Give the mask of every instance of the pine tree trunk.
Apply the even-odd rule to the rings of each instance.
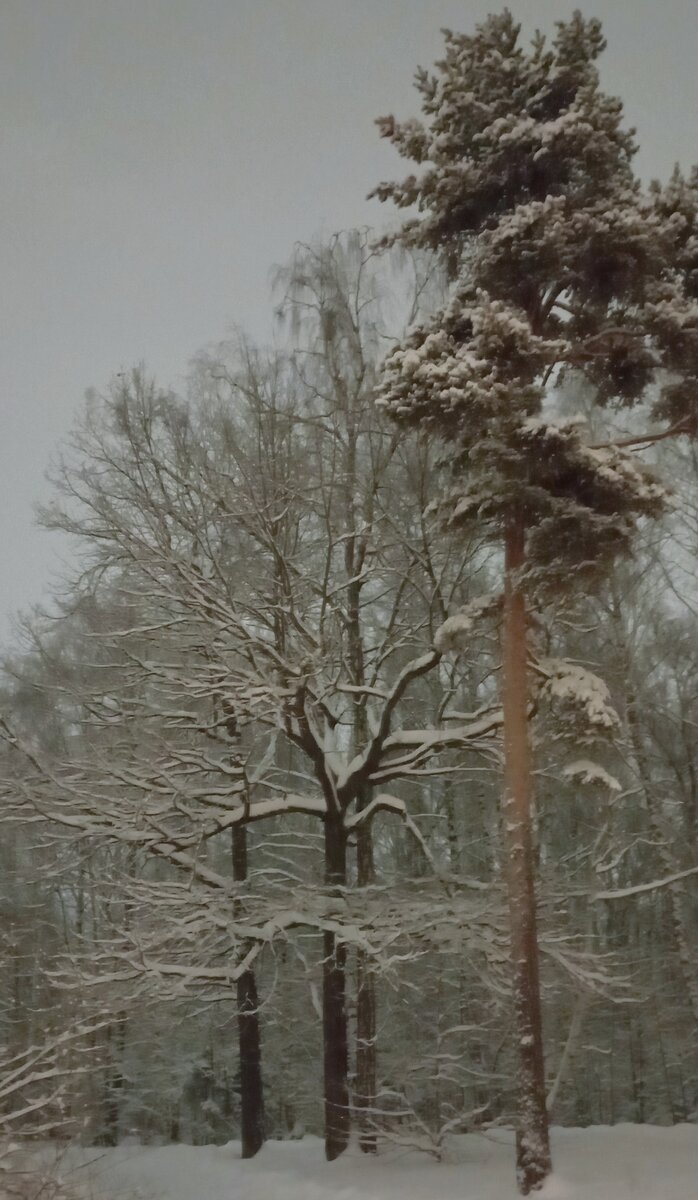
[[[525,600],[516,576],[524,561],[524,522],[518,521],[508,528],[505,540],[505,581],[502,635],[502,692],[505,760],[503,806],[503,834],[508,891],[516,1047],[517,1056],[518,1114],[516,1141],[517,1183],[523,1195],[541,1187],[551,1168],[548,1121],[546,1105],[535,896],[531,809],[532,787],[527,705],[527,634]]]
[[[328,929],[323,935],[323,1016],[325,1151],[327,1160],[333,1161],[346,1149],[349,1139],[350,1119],[348,1083],[348,1044],[346,990],[346,947],[338,942],[334,933]],[[325,877],[327,885],[340,886],[346,885],[346,835],[340,819],[328,815],[325,820]]]
[[[254,1157],[264,1144],[265,1136],[264,1103],[261,1061],[261,1044],[256,981],[253,969],[248,969],[237,979],[237,1007],[241,1108],[241,1158],[246,1159]],[[247,877],[247,829],[243,826],[236,826],[232,832],[232,847],[233,877],[236,882],[244,882]]]
[[[357,1007],[356,1030],[356,1086],[355,1099],[359,1128],[359,1146],[364,1153],[376,1154],[377,1144],[375,1125],[376,1089],[376,1006],[375,981],[367,955],[360,949],[357,954]],[[368,886],[374,879],[372,833],[370,825],[361,825],[358,832],[357,853],[357,881],[360,886]]]

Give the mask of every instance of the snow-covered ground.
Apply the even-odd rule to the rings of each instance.
[[[113,1200],[250,1200],[513,1200],[516,1194],[513,1178],[511,1137],[504,1130],[455,1139],[448,1162],[438,1163],[414,1152],[393,1150],[371,1161],[353,1150],[331,1165],[325,1162],[319,1139],[268,1144],[253,1162],[241,1162],[237,1143],[221,1147],[123,1145],[113,1150],[69,1150],[62,1159],[61,1172],[66,1181],[81,1181],[85,1195]],[[556,1169],[541,1195],[548,1200],[691,1200],[698,1197],[698,1126],[683,1125],[672,1128],[621,1125],[583,1129],[556,1129],[552,1138]]]

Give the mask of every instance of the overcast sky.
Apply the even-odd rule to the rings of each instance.
[[[264,339],[270,330],[269,269],[287,258],[294,241],[387,218],[384,209],[364,198],[373,184],[397,171],[392,150],[377,137],[372,118],[392,110],[403,117],[418,112],[411,76],[417,63],[428,65],[440,54],[440,26],[466,30],[498,5],[492,0],[135,0],[0,0],[0,87],[3,238],[0,250],[0,640],[8,640],[12,614],[39,599],[53,569],[53,536],[35,530],[32,505],[48,495],[43,476],[55,447],[69,430],[88,386],[104,387],[111,375],[143,359],[163,383],[179,386],[192,353],[238,324]],[[642,142],[641,173],[665,176],[677,159],[687,166],[698,160],[698,0],[598,0],[583,11],[602,17],[610,47],[602,64],[606,88],[621,95]],[[515,0],[509,5],[528,30],[568,15],[576,4]]]

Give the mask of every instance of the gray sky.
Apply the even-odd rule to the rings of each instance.
[[[0,640],[8,640],[11,614],[39,599],[54,567],[53,537],[34,528],[32,504],[48,495],[43,476],[52,453],[70,428],[87,386],[103,387],[113,373],[143,359],[164,384],[179,385],[191,354],[238,323],[262,339],[270,329],[269,268],[287,258],[294,242],[357,224],[379,224],[388,214],[364,196],[375,183],[403,170],[372,124],[375,116],[391,111],[405,117],[419,110],[411,82],[416,64],[428,65],[440,54],[440,26],[466,30],[499,5],[496,0],[139,0],[0,0],[0,160],[3,239],[0,245]],[[582,9],[603,19],[609,46],[603,65],[606,87],[624,98],[629,118],[639,129],[642,174],[665,176],[677,159],[687,166],[698,160],[696,141],[698,106],[698,0],[598,0]],[[511,0],[510,7],[528,30],[568,15],[577,4],[539,0]]]

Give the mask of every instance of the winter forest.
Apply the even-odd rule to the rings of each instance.
[[[507,10],[444,37],[441,61],[416,73],[415,117],[379,117],[377,132],[404,161],[394,182],[375,182],[388,223],[298,243],[269,288],[276,333],[271,348],[240,332],[194,355],[185,387],[175,392],[140,363],[88,394],[71,437],[58,448],[40,521],[71,547],[52,603],[27,615],[0,675],[0,1194],[81,1196],[79,1172],[46,1180],[60,1156],[117,1156],[130,1146],[191,1156],[217,1146],[234,1196],[499,1197],[527,1194],[625,1198],[629,1191],[557,1190],[557,1148],[612,1125],[641,1153],[630,1126],[660,1127],[665,1163],[691,1161],[677,1191],[637,1191],[637,1198],[690,1196],[698,1161],[698,975],[698,172],[689,165],[662,182],[644,183],[635,171],[636,134],[599,78],[602,24],[578,13],[530,41]],[[587,1178],[603,1189],[607,1171],[600,1143],[584,1142]],[[501,1147],[501,1173],[493,1183],[478,1147]],[[205,1179],[161,1196],[219,1197]],[[125,1180],[102,1196],[156,1195]],[[296,1175],[310,1146],[316,1175]]]

